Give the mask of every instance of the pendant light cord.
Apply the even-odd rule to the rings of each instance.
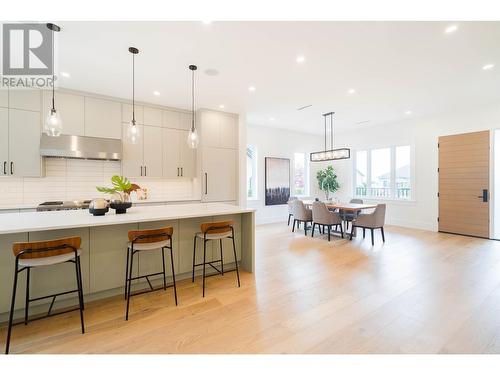
[[[333,112],[330,116],[331,116],[331,130],[330,128],[331,134],[331,140],[330,149],[333,150],[334,148],[333,140],[334,124],[334,119],[333,114],[334,116]]]
[[[132,116],[133,114],[132,121],[133,125],[135,126],[135,55],[134,53],[132,54],[133,60],[133,97],[133,101]]]
[[[52,91],[52,108],[51,112],[54,113],[55,111],[55,51],[54,53],[55,46],[54,42],[55,42],[54,34],[54,30],[52,30],[52,68],[53,72]]]
[[[192,70],[192,123],[191,132],[194,132],[195,130],[195,113],[194,109],[195,105],[195,99],[194,92],[195,88],[194,75],[195,70]]]

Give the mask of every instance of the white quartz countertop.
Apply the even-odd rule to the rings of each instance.
[[[161,206],[135,206],[128,209],[127,213],[118,215],[111,209],[105,216],[94,216],[90,214],[88,210],[80,210],[37,212],[27,212],[5,213],[0,215],[0,234],[41,231],[51,230],[112,225],[142,222],[168,220],[247,213],[255,210],[228,204],[220,203],[194,203],[192,204],[160,205]]]

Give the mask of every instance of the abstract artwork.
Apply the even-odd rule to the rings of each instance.
[[[281,158],[265,157],[265,205],[282,205],[286,204],[290,196],[290,159]]]

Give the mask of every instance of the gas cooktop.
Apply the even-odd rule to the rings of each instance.
[[[88,209],[90,204],[91,200],[76,200],[72,201],[50,201],[41,203],[37,208],[37,211],[48,211],[69,210]]]

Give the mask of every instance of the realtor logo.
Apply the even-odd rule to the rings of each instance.
[[[3,75],[31,76],[32,75],[53,75],[54,63],[52,53],[52,32],[47,27],[45,23],[21,23],[17,24],[3,24]]]

